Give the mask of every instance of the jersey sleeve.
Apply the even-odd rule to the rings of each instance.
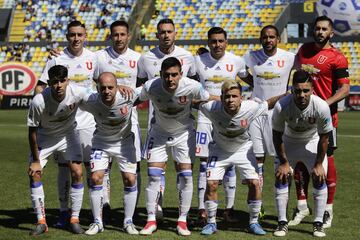
[[[93,74],[93,79],[97,80],[99,78],[100,72],[99,59],[101,58],[100,54],[101,56],[100,52],[101,54],[101,50],[96,52],[95,51],[96,57],[95,56],[96,62]]]
[[[251,101],[254,106],[253,107],[253,115],[252,119],[254,119],[264,114],[266,114],[266,113],[268,109],[268,105],[267,101],[257,102],[252,100],[248,100]]]
[[[346,58],[343,54],[339,53],[338,54],[335,63],[334,75],[338,85],[347,84],[351,83],[350,82],[348,78],[349,77],[348,66],[348,62]]]
[[[39,81],[44,83],[47,84],[47,82],[49,79],[48,75],[48,71],[51,67],[56,65],[56,63],[55,58],[52,59],[47,61],[47,62],[39,80]]]
[[[147,74],[145,70],[144,61],[144,56],[141,56],[138,62],[137,67],[138,71],[137,76],[139,78],[148,78]]]
[[[151,82],[147,81],[143,86],[144,87],[138,88],[137,87],[137,91],[139,91],[137,96],[140,101],[145,101],[149,99],[149,96],[148,91],[150,86],[149,83]]]
[[[248,72],[246,68],[245,60],[243,58],[239,57],[237,57],[237,63],[239,67],[238,70],[239,68],[237,75],[241,78],[246,78],[248,76]]]
[[[211,109],[214,102],[215,101],[211,101],[200,105],[199,108],[200,111],[207,117],[211,119]]]
[[[201,83],[197,82],[194,80],[193,79],[194,85],[195,85],[193,89],[194,89],[195,92],[194,97],[194,98],[199,100],[206,101],[210,98],[210,95],[208,91],[203,87]]]
[[[28,111],[27,120],[27,126],[32,127],[39,127],[40,123],[41,116],[44,106],[44,102],[43,97],[41,94],[41,93],[36,95],[31,103]]]
[[[275,106],[273,110],[272,121],[272,126],[273,130],[280,132],[284,132],[285,128],[285,119],[282,114],[281,112],[282,108],[280,102],[278,101],[275,105]]]
[[[195,60],[193,56],[191,54],[188,59],[190,66],[187,76],[190,77],[195,76],[196,74],[196,69]]]
[[[330,109],[328,105],[324,102],[323,103],[321,106],[320,112],[319,119],[317,123],[317,127],[318,131],[319,134],[323,134],[328,133],[333,130],[332,119]]]

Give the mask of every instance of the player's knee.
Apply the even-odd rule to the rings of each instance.
[[[124,178],[123,183],[124,181],[124,186],[129,187],[131,187],[135,185],[136,181],[136,175],[132,174],[127,174]]]
[[[29,175],[30,181],[31,182],[40,182],[41,180],[41,172],[37,172],[32,176]]]
[[[207,185],[206,192],[211,195],[217,191],[218,187],[218,181],[207,181]]]
[[[259,180],[257,179],[249,179],[247,180],[248,188],[254,190],[255,190],[259,188]]]
[[[91,176],[91,182],[95,185],[101,185],[103,184],[103,180],[104,174],[99,171],[96,171],[92,173]]]
[[[265,161],[265,156],[261,154],[257,155],[256,156],[257,163],[264,163]]]

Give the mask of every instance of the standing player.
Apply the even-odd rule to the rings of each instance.
[[[244,78],[246,77],[246,71],[244,59],[226,51],[227,43],[227,34],[225,30],[219,27],[213,27],[208,32],[208,46],[211,52],[207,52],[195,57],[196,70],[201,83],[210,94],[217,96],[221,96],[221,86],[224,80],[235,80],[237,76]],[[212,122],[201,112],[199,112],[198,119],[196,142],[196,156],[200,157],[200,171],[198,181],[198,194],[199,208],[198,219],[199,223],[206,223],[206,218],[204,202],[204,197],[206,186],[206,166],[209,154],[208,145],[212,140]],[[224,176],[223,182],[225,190],[226,200],[226,208],[224,212],[224,216],[225,220],[230,222],[235,220],[232,219],[234,202],[236,189],[236,175],[234,166],[229,166]]]
[[[152,49],[143,55],[141,57],[138,63],[138,77],[137,86],[143,85],[146,81],[154,78],[160,76],[161,65],[164,60],[169,57],[175,57],[181,62],[183,75],[192,78],[194,78],[196,74],[194,62],[194,59],[191,53],[186,50],[175,45],[176,32],[174,22],[170,19],[163,19],[158,22],[157,27],[157,31],[156,36],[159,41],[159,46]],[[162,175],[162,179],[160,187],[161,189],[161,194],[159,199],[158,210],[158,216],[162,216],[162,199],[165,188],[165,175]],[[153,116],[153,108],[152,104],[149,104],[149,112],[148,125],[150,127]]]
[[[288,178],[293,167],[300,162],[303,164],[308,175],[312,174],[315,218],[313,225],[313,235],[316,237],[324,237],[323,220],[327,196],[326,176],[327,164],[326,152],[328,146],[329,134],[332,130],[330,110],[326,102],[317,96],[312,95],[313,89],[313,84],[309,74],[302,70],[295,72],[293,79],[293,85],[292,94],[287,96],[279,101],[275,106],[272,118],[273,130],[273,140],[277,155],[278,166],[276,172],[276,180],[275,184],[276,194],[276,204],[278,212],[278,226],[273,235],[281,237],[286,235],[288,228],[286,213],[289,192],[288,187]]]
[[[328,195],[326,209],[324,215],[324,228],[331,227],[333,216],[333,203],[336,186],[336,171],[334,161],[334,151],[337,147],[337,128],[338,124],[337,103],[349,95],[348,62],[344,55],[329,42],[333,35],[333,22],[327,16],[320,16],[315,20],[313,34],[315,42],[304,44],[299,50],[296,57],[296,66],[310,73],[312,78],[315,94],[327,102],[330,107],[332,117],[333,129],[332,133],[330,134],[329,145],[327,153],[328,159],[327,181],[328,191]],[[309,181],[309,176],[303,170],[305,169],[304,165],[300,164],[295,167],[295,174],[298,202],[296,211],[293,220],[289,222],[289,225],[296,225],[300,223],[303,218],[309,214],[309,210],[307,206],[307,188]]]
[[[135,208],[138,189],[136,183],[136,155],[134,143],[134,135],[131,131],[131,119],[133,103],[133,99],[128,100],[122,97],[118,91],[116,77],[113,73],[107,72],[103,72],[98,77],[97,89],[99,93],[94,93],[87,98],[83,103],[82,108],[92,113],[97,123],[92,142],[91,167],[92,174],[91,175],[92,184],[90,193],[91,205],[94,221],[85,233],[88,235],[94,235],[100,232],[104,231],[102,219],[103,193],[103,180],[105,172],[108,168],[109,163],[111,159],[117,161],[122,177],[124,185],[124,230],[129,234],[138,234],[132,220]]]
[[[268,25],[263,27],[260,33],[260,42],[262,46],[262,49],[248,52],[244,57],[247,66],[251,72],[250,78],[253,80],[253,90],[252,99],[257,98],[263,101],[272,97],[283,94],[287,91],[288,81],[292,67],[293,67],[295,55],[287,51],[277,48],[280,38],[278,29],[272,25]],[[272,133],[271,120],[272,110],[268,110],[267,114],[261,116],[255,120],[250,129],[253,143],[253,147],[257,162],[257,171],[259,174],[260,188],[263,189],[264,174],[264,170],[263,166],[266,153],[274,157],[275,152],[272,140]],[[264,214],[263,210],[261,214]]]
[[[97,58],[97,65],[95,69],[94,76],[96,82],[101,72],[112,72],[116,77],[118,85],[127,86],[134,90],[136,89],[137,73],[137,64],[140,57],[140,54],[128,48],[128,45],[130,38],[129,26],[127,22],[123,21],[115,21],[110,26],[112,46],[96,52]],[[132,120],[132,129],[135,139],[136,156],[138,164],[137,165],[137,188],[141,190],[140,185],[141,181],[140,174],[141,146],[141,137],[138,119],[138,114],[134,106],[132,113],[131,122]],[[104,180],[105,187],[104,194],[103,206],[105,217],[109,217],[110,201],[110,179],[109,175],[111,167],[111,162],[108,167],[110,168],[105,171]]]
[[[30,235],[39,235],[48,231],[45,216],[45,199],[43,187],[41,180],[43,169],[47,162],[47,158],[52,154],[58,153],[63,156],[64,162],[69,168],[72,174],[72,180],[70,193],[71,201],[71,231],[78,234],[83,233],[83,230],[79,224],[79,215],[82,203],[84,186],[82,180],[82,157],[78,133],[74,130],[76,126],[75,115],[78,107],[86,93],[85,89],[69,84],[67,67],[59,65],[50,68],[48,72],[49,79],[48,82],[49,87],[45,89],[42,93],[35,96],[30,106],[27,119],[27,124],[29,127],[29,141],[31,153],[29,160],[30,164],[28,173],[30,177],[30,188],[32,203],[36,214],[38,222],[35,228],[30,233]]]
[[[187,227],[187,215],[191,205],[193,189],[192,167],[192,163],[195,153],[195,134],[193,117],[191,114],[191,106],[193,98],[205,101],[209,99],[209,93],[203,89],[200,83],[186,77],[182,77],[181,63],[176,57],[169,57],[162,62],[161,67],[160,77],[146,82],[139,97],[140,100],[151,100],[154,105],[154,118],[149,129],[144,154],[148,162],[148,184],[146,190],[146,204],[148,217],[146,226],[139,233],[143,235],[150,235],[157,229],[156,214],[156,207],[160,192],[160,183],[168,157],[168,153],[171,153],[172,157],[176,164],[175,168],[177,172],[179,199],[179,216],[177,226],[177,231],[179,235],[186,236],[191,234]]]
[[[45,84],[49,78],[47,72],[49,68],[55,65],[64,65],[68,70],[69,78],[71,82],[79,86],[85,87],[89,93],[93,91],[93,75],[96,64],[96,54],[84,48],[84,42],[86,39],[86,32],[85,25],[78,21],[73,21],[68,24],[67,33],[68,46],[57,56],[48,61],[41,77],[39,81]],[[81,144],[81,148],[84,164],[87,170],[87,175],[88,183],[89,185],[90,170],[89,165],[91,150],[91,141],[94,129],[95,129],[95,123],[92,115],[79,109],[76,114],[77,130],[79,134]],[[60,216],[58,221],[56,224],[57,227],[65,227],[69,220],[68,205],[69,180],[70,176],[68,165],[64,162],[60,155],[57,160],[59,168],[58,177],[58,186],[60,206]]]

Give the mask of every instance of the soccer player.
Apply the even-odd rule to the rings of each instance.
[[[237,76],[245,79],[247,75],[244,59],[226,51],[227,43],[227,34],[225,30],[219,27],[213,27],[208,32],[208,46],[211,52],[207,52],[195,57],[195,63],[198,77],[205,89],[209,91],[210,94],[217,96],[221,96],[221,86],[224,80],[235,80]],[[198,113],[198,120],[196,142],[196,154],[200,159],[200,170],[198,180],[198,207],[199,205],[198,222],[202,224],[206,223],[206,218],[204,202],[204,197],[206,186],[206,166],[209,154],[208,146],[212,139],[212,122],[201,112]],[[236,175],[234,166],[229,166],[224,176],[223,183],[225,189],[226,207],[224,213],[224,219],[229,222],[234,222],[233,210],[236,188]]]
[[[324,228],[331,227],[333,216],[333,204],[336,186],[336,171],[334,161],[334,151],[337,147],[337,128],[338,124],[337,103],[348,96],[350,87],[349,82],[348,65],[347,58],[329,42],[333,35],[333,22],[327,16],[320,16],[315,20],[313,32],[314,42],[305,44],[300,48],[296,56],[296,66],[310,73],[312,78],[315,94],[327,102],[330,108],[332,117],[333,130],[330,135],[328,151],[327,150],[328,162],[327,178],[328,194],[327,203],[324,215]],[[298,201],[297,208],[293,220],[289,222],[289,225],[296,225],[300,223],[303,218],[309,214],[309,210],[307,206],[307,188],[309,181],[309,176],[304,171],[304,165],[300,164],[295,168],[295,175]]]
[[[96,54],[84,48],[84,42],[86,39],[86,32],[85,25],[78,21],[73,21],[68,24],[67,33],[68,46],[57,56],[48,61],[39,82],[42,82],[44,87],[49,78],[47,72],[49,68],[55,65],[63,65],[68,69],[69,81],[79,86],[85,87],[89,93],[93,91],[93,75],[96,64]],[[92,115],[79,109],[76,113],[76,119],[77,125],[76,129],[79,133],[82,154],[84,164],[87,170],[87,176],[88,184],[89,186],[90,172],[89,164],[91,151],[91,141],[95,127],[95,122]],[[66,164],[60,156],[55,155],[57,160],[59,169],[58,174],[58,186],[60,206],[60,216],[55,226],[62,228],[68,224],[69,217],[68,208],[68,198],[70,173],[67,162]]]
[[[194,63],[194,59],[191,53],[186,50],[175,45],[176,32],[174,22],[170,19],[163,19],[158,22],[157,27],[157,31],[156,36],[159,41],[159,45],[142,55],[138,63],[138,75],[137,86],[140,86],[146,82],[146,81],[160,76],[160,71],[161,65],[164,60],[169,57],[175,57],[181,62],[183,75],[191,78],[195,78],[196,72]],[[162,180],[160,185],[161,191],[159,201],[157,208],[157,213],[160,218],[162,215],[162,201],[163,195],[165,188],[165,175],[162,175]],[[148,127],[151,126],[151,122],[153,118],[153,107],[151,103],[149,104]]]
[[[56,154],[62,155],[64,162],[69,168],[71,172],[72,180],[70,192],[71,202],[71,214],[70,225],[71,231],[78,234],[83,233],[83,230],[79,224],[79,215],[82,203],[84,186],[82,180],[82,156],[80,143],[78,133],[75,129],[76,127],[75,115],[78,107],[86,93],[85,89],[69,84],[67,67],[57,65],[50,68],[48,72],[49,79],[48,82],[49,87],[45,88],[43,92],[34,97],[29,109],[27,120],[27,124],[29,128],[29,141],[31,153],[29,159],[30,164],[28,173],[30,178],[30,190],[33,207],[36,214],[38,222],[35,228],[30,233],[30,235],[39,235],[48,231],[45,215],[45,198],[42,181],[41,183],[42,172],[47,162],[47,158],[52,154]]]
[[[280,41],[280,35],[278,29],[272,25],[268,25],[263,27],[260,33],[260,42],[262,46],[262,49],[251,51],[244,56],[245,62],[251,73],[248,77],[253,83],[253,88],[252,99],[257,98],[263,101],[272,97],[283,94],[287,91],[288,84],[290,73],[294,63],[295,54],[281,49],[277,47],[277,46]],[[267,112],[268,113],[261,116],[252,124],[250,129],[253,143],[253,148],[257,161],[257,171],[259,175],[260,188],[263,189],[264,174],[264,170],[263,166],[265,161],[265,153],[269,154],[270,156],[274,156],[275,152],[272,140],[272,132],[271,121],[272,109]],[[262,210],[261,215],[265,214]]]
[[[171,153],[172,157],[175,162],[178,182],[177,186],[179,193],[179,216],[177,226],[177,231],[179,235],[186,236],[191,234],[187,227],[187,217],[191,204],[193,190],[192,163],[195,153],[195,134],[193,117],[191,114],[191,105],[193,100],[197,99],[207,101],[210,97],[209,93],[205,90],[199,82],[182,76],[181,63],[176,57],[169,57],[162,62],[161,67],[160,78],[156,78],[146,82],[139,97],[140,101],[151,100],[154,106],[154,121],[151,122],[144,151],[148,164],[148,184],[146,190],[146,205],[148,216],[146,225],[139,233],[143,235],[150,235],[157,229],[156,214],[156,207],[159,196],[161,177],[164,173],[165,169],[165,165],[168,159],[168,153]]]
[[[128,48],[128,44],[131,36],[129,30],[129,26],[127,22],[123,21],[115,21],[110,26],[112,46],[103,49],[96,52],[97,58],[97,65],[95,69],[94,76],[96,82],[101,72],[111,72],[115,74],[118,85],[126,86],[134,90],[136,89],[137,73],[137,64],[140,57],[140,54]],[[137,160],[137,188],[140,189],[141,178],[140,175],[141,145],[141,136],[136,107],[134,107],[131,115],[132,129],[135,139],[136,156]],[[103,183],[106,184],[104,194],[103,206],[104,212],[104,219],[109,218],[110,200],[110,179],[109,175],[111,167],[111,163],[110,162],[109,167],[105,172]]]
[[[285,236],[288,230],[286,211],[289,196],[288,183],[288,179],[291,174],[291,170],[299,161],[303,164],[308,175],[312,175],[313,185],[314,206],[315,216],[313,226],[313,235],[316,237],[324,237],[325,233],[323,227],[323,216],[325,209],[327,194],[326,176],[327,164],[326,152],[328,147],[329,134],[332,130],[332,123],[330,110],[326,102],[319,97],[312,94],[313,90],[313,81],[307,72],[301,70],[294,73],[293,79],[292,94],[285,97],[279,100],[274,109],[272,117],[274,146],[277,154],[277,165],[275,187],[276,204],[278,213],[278,225],[273,235],[281,237]]]
[[[104,231],[102,217],[103,195],[103,181],[105,172],[108,168],[109,163],[111,159],[117,162],[121,173],[124,185],[124,210],[125,214],[124,221],[124,230],[129,234],[138,234],[132,220],[136,204],[137,195],[136,174],[136,150],[134,144],[134,135],[131,131],[131,121],[132,109],[134,101],[134,97],[129,100],[122,97],[117,88],[117,78],[113,73],[107,72],[103,72],[98,77],[97,89],[99,93],[94,93],[85,100],[81,106],[83,109],[92,113],[97,124],[92,141],[92,151],[90,163],[91,165],[91,176],[92,184],[90,193],[91,205],[94,221],[85,233],[88,235],[94,235],[100,232]]]
[[[260,103],[250,100],[243,101],[242,96],[241,85],[234,80],[227,80],[222,84],[221,91],[221,101],[212,101],[200,106],[201,112],[213,122],[213,140],[209,145],[209,158],[206,173],[207,185],[205,199],[205,205],[208,218],[208,223],[203,229],[201,234],[210,235],[217,231],[216,216],[218,201],[217,191],[219,180],[222,179],[228,167],[234,165],[239,169],[240,175],[243,181],[247,182],[249,190],[248,192],[249,222],[249,231],[257,235],[262,235],[266,234],[258,222],[258,217],[261,207],[261,193],[259,185],[259,178],[255,168],[256,160],[252,147],[252,142],[248,130],[254,119],[267,111],[268,107],[273,107],[279,96]]]

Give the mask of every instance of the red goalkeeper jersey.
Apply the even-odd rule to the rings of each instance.
[[[338,50],[334,47],[329,48],[325,49],[317,49],[314,42],[304,44],[299,50],[296,57],[296,65],[300,68],[306,71],[311,74],[313,81],[314,88],[315,94],[325,100],[329,98],[336,93],[337,89],[343,84],[349,84],[348,74],[348,63],[346,57]],[[337,110],[337,103],[330,105],[330,108],[334,127],[337,127],[338,123]]]

